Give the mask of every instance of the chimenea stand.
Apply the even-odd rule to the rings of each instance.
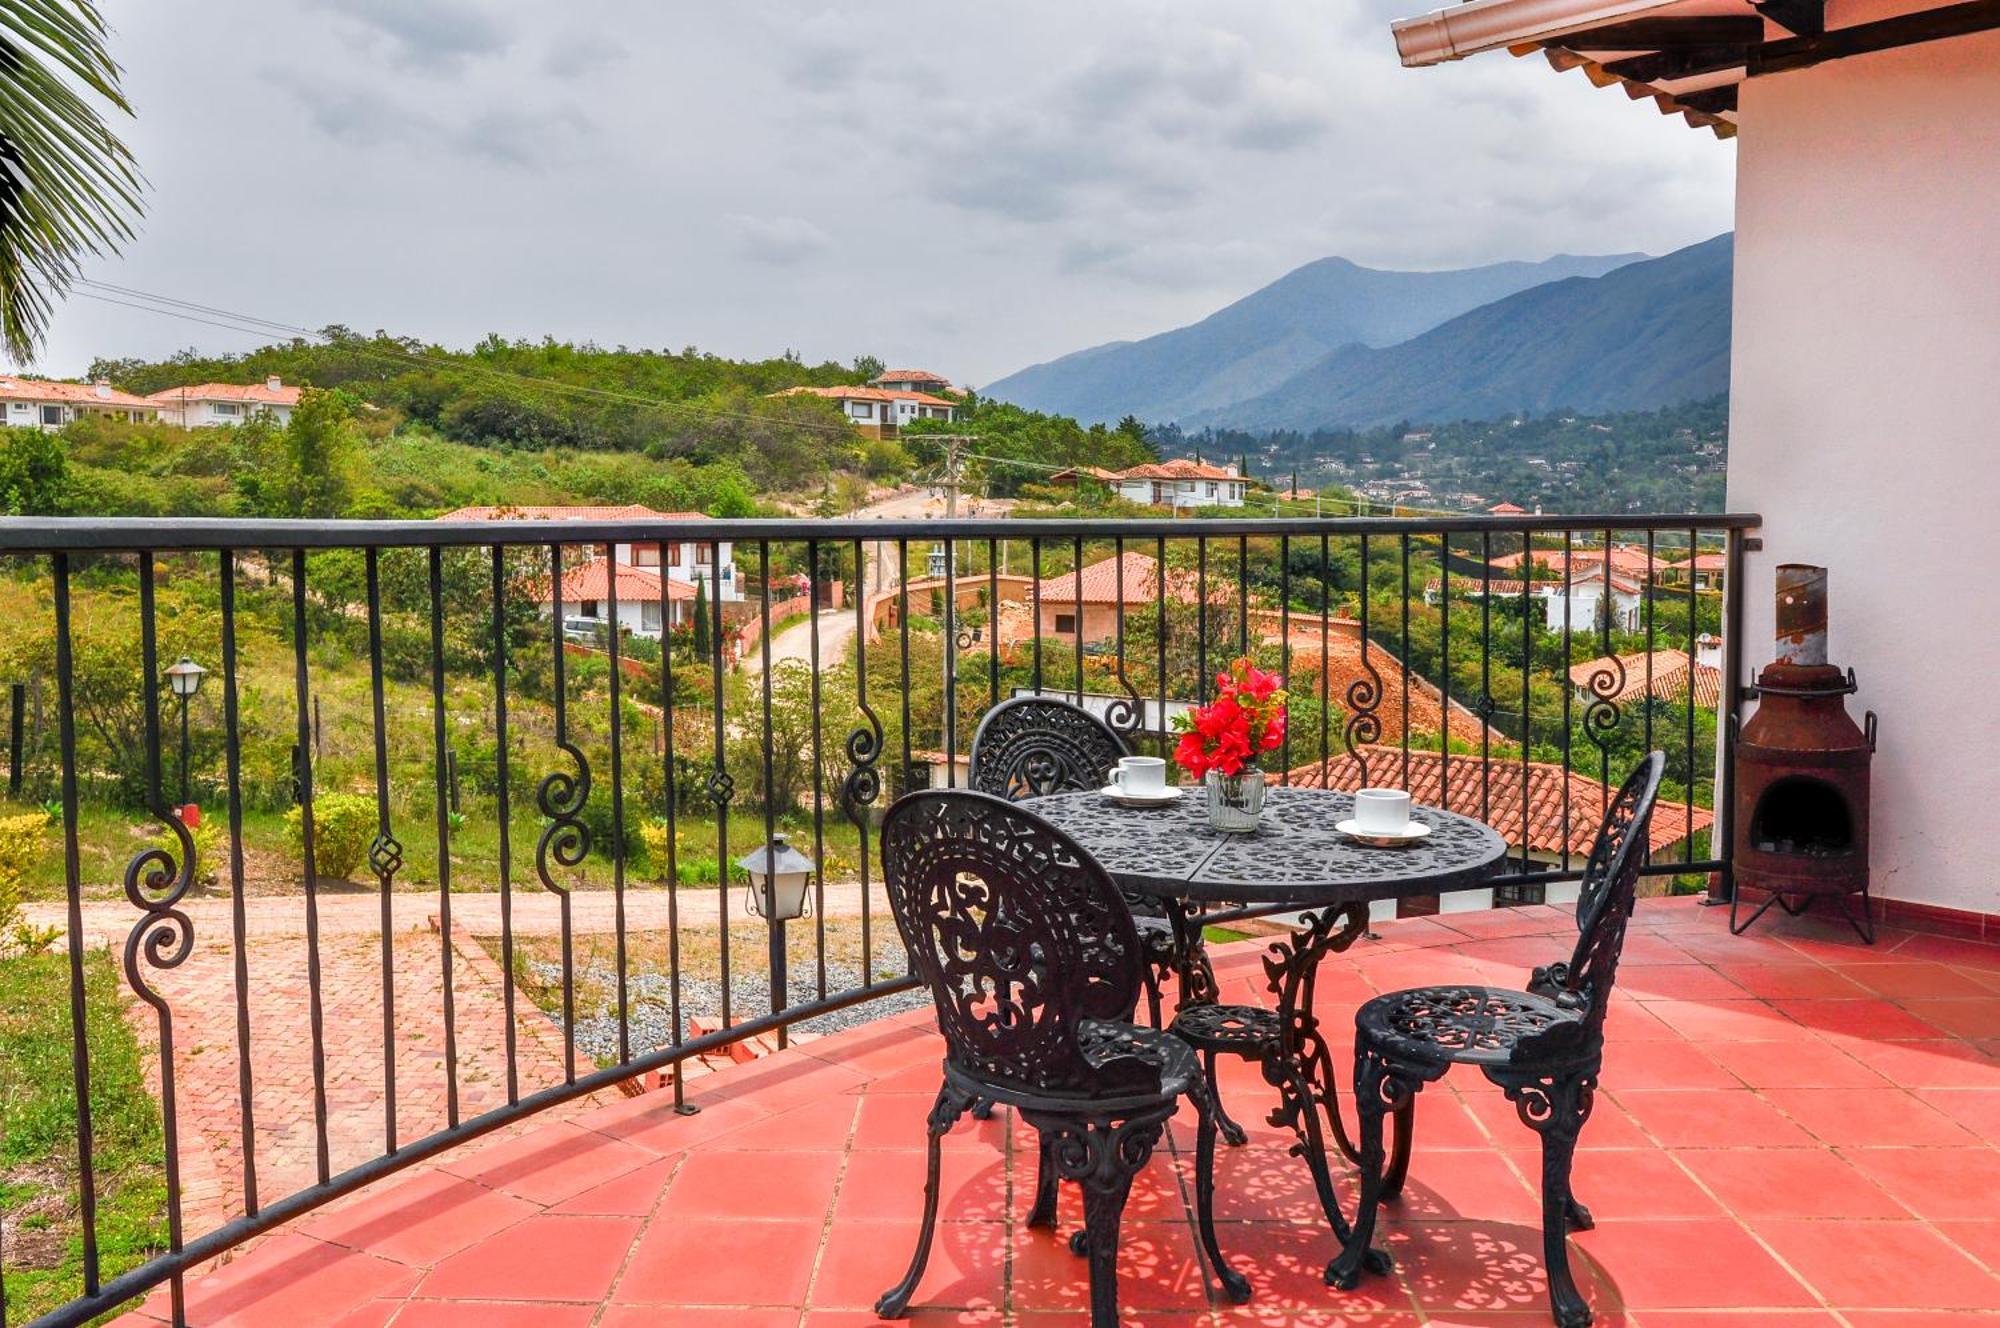
[[[1734,884],[1731,901],[1731,930],[1740,935],[1775,903],[1793,917],[1802,914],[1819,898],[1831,899],[1865,942],[1874,944],[1868,868],[1869,768],[1875,745],[1875,715],[1867,712],[1864,731],[1848,716],[1843,698],[1857,690],[1854,674],[1826,663],[1827,575],[1825,568],[1788,563],[1777,568],[1777,656],[1750,690],[1760,703],[1734,742],[1733,794]],[[1738,910],[1746,890],[1763,892],[1766,898],[1739,922]]]

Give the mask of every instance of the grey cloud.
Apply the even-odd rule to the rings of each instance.
[[[509,34],[488,13],[462,0],[314,0],[321,7],[342,16],[370,37],[387,46],[396,60],[408,66],[451,70],[471,58],[500,54],[510,44]]]
[[[308,123],[328,137],[351,146],[372,147],[407,141],[432,131],[432,121],[401,104],[364,89],[333,84],[302,76],[294,72],[266,71],[266,78],[289,92],[305,112]]]
[[[773,266],[794,266],[827,253],[833,248],[833,240],[822,228],[807,220],[794,216],[765,217],[736,214],[728,219],[734,227],[736,252],[755,263]]]
[[[612,44],[603,33],[593,35],[573,34],[559,38],[553,42],[543,57],[541,67],[544,72],[559,79],[573,79],[623,61],[629,54],[622,46]]]

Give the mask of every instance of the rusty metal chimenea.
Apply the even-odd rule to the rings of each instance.
[[[1751,690],[1759,705],[1734,742],[1733,813],[1735,864],[1730,926],[1740,935],[1774,903],[1796,917],[1820,898],[1831,899],[1865,941],[1874,942],[1868,890],[1869,769],[1875,744],[1875,715],[1868,711],[1862,728],[1847,713],[1844,698],[1856,690],[1854,671],[1835,668],[1827,659],[1828,584],[1826,568],[1788,563],[1776,569],[1776,659],[1763,669]],[[1747,892],[1764,896],[1747,918],[1737,918]],[[1858,915],[1849,901],[1860,896]]]

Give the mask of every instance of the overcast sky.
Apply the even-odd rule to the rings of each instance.
[[[1140,336],[1195,319],[1304,262],[1335,253],[1372,266],[1438,268],[1564,252],[1666,251],[1728,228],[1734,148],[1542,62],[1498,54],[1431,70],[1401,69],[1386,24],[1436,0],[1006,0],[896,0],[526,4],[483,0],[104,0],[138,119],[123,126],[151,183],[141,235],[122,258],[90,264],[91,277],[308,327],[338,322],[462,346],[489,332],[757,356],[795,349],[810,359],[872,354],[978,385],[1027,364],[1107,339]],[[57,319],[41,372],[79,374],[93,356],[248,349],[257,338],[72,297]]]

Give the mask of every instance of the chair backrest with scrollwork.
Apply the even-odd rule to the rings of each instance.
[[[1609,804],[1586,864],[1576,909],[1578,939],[1570,960],[1537,974],[1538,981],[1566,1003],[1584,1010],[1583,1032],[1599,1036],[1607,1013],[1629,919],[1635,906],[1637,880],[1649,848],[1650,822],[1664,770],[1664,754],[1655,750],[1630,774]]]
[[[1047,794],[1094,790],[1105,785],[1110,770],[1131,751],[1115,731],[1084,709],[1065,701],[1040,697],[1018,697],[995,706],[983,719],[971,747],[969,782],[973,788],[1013,801]]]
[[[981,792],[934,790],[909,794],[890,806],[881,831],[884,876],[893,915],[917,972],[932,992],[950,1063],[989,1082],[1039,1093],[1071,1093],[1103,1088],[1102,1072],[1086,1061],[1077,1038],[1083,1020],[1129,1020],[1143,979],[1140,942],[1130,915],[1106,872],[1063,833],[1023,808]]]

